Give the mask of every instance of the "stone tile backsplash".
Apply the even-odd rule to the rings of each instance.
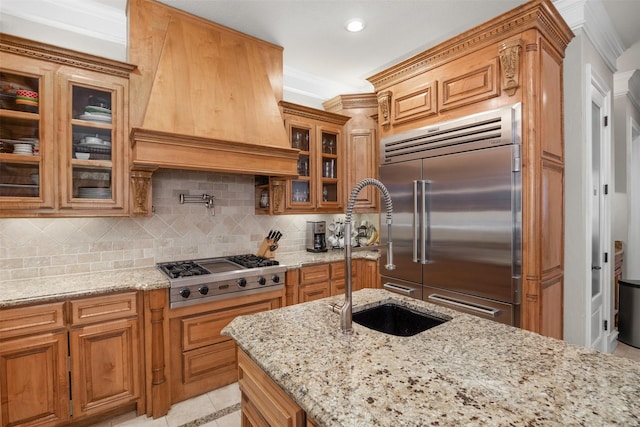
[[[284,232],[278,252],[304,251],[306,221],[326,220],[328,223],[345,215],[290,215],[280,216],[254,215],[254,176],[191,171],[159,170],[153,176],[153,205],[156,213],[150,218],[32,218],[0,219],[0,269],[4,280],[152,266],[158,262],[256,252],[259,244],[271,228]],[[208,194],[214,196],[214,209],[207,209],[204,204],[179,204],[180,193],[195,195]],[[377,225],[378,215],[354,215],[354,221],[367,220]]]

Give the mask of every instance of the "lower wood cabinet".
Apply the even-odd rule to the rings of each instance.
[[[78,422],[89,423],[103,414],[112,414],[120,409],[124,412],[137,407],[139,413],[143,413],[139,325],[137,292],[132,292],[31,306],[0,310],[0,427],[28,425],[51,426]]]
[[[137,319],[124,319],[116,321],[81,327],[70,332],[70,344],[73,399],[73,416],[85,416],[94,415],[136,400],[140,396],[139,339],[139,331]]]
[[[170,377],[171,403],[176,403],[237,381],[236,343],[230,338],[221,335],[221,330],[237,316],[251,314],[283,307],[285,303],[285,290],[278,290],[258,294],[194,305],[171,310],[170,319]]]
[[[54,426],[67,423],[70,419],[69,390],[67,362],[67,331],[62,331],[17,338],[0,342],[0,396],[1,402],[0,423],[1,427],[26,425]]]
[[[330,264],[326,263],[324,264],[318,264],[302,266],[299,270],[299,280],[298,303],[302,303],[328,297],[331,295],[330,281]]]
[[[345,265],[344,261],[337,261],[335,262],[302,266],[299,270],[297,297],[297,302],[302,303],[345,293],[346,279]],[[365,259],[352,259],[352,291],[356,291],[366,287],[379,288],[378,261]],[[290,294],[294,295],[293,290]]]
[[[241,427],[305,427],[306,417],[304,411],[261,369],[242,350],[238,349],[238,381],[242,396],[241,405]]]

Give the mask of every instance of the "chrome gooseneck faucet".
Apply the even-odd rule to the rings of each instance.
[[[392,216],[393,210],[391,198],[388,189],[379,181],[372,178],[365,178],[358,183],[353,189],[347,207],[344,226],[345,269],[346,273],[345,296],[345,301],[340,310],[341,314],[341,331],[345,334],[352,334],[352,270],[351,266],[352,250],[351,236],[352,222],[352,215],[356,199],[360,191],[365,187],[369,185],[377,187],[381,192],[386,204],[386,221],[388,228],[388,245],[386,269],[391,270],[395,269],[393,262],[393,256],[391,232]],[[372,249],[369,247],[362,247],[363,250]]]

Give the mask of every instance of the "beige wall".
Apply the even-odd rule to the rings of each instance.
[[[0,282],[14,279],[150,266],[158,262],[256,252],[259,244],[270,229],[278,229],[284,233],[278,253],[305,250],[305,229],[307,220],[331,220],[345,215],[301,215],[271,216],[254,214],[254,176],[168,170],[155,172],[153,182],[153,202],[156,212],[151,218],[68,218],[42,219],[0,219],[0,268],[2,275]],[[214,196],[215,216],[201,204],[179,204],[179,193],[192,194],[209,194]],[[355,215],[353,221],[367,220],[377,224],[378,215]]]

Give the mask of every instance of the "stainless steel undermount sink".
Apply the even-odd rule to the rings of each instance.
[[[414,335],[444,323],[449,320],[439,318],[423,313],[415,311],[403,306],[389,302],[381,305],[353,313],[352,317],[354,322],[371,329],[391,335],[405,337]]]

